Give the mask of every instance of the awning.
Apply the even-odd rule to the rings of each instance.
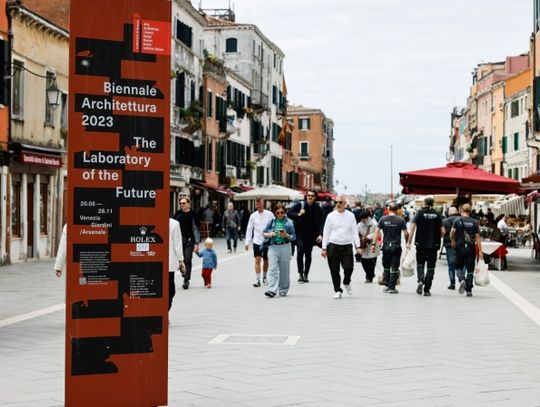
[[[209,192],[227,196],[227,197],[232,198],[235,194],[234,192],[226,190],[218,186],[213,185],[209,184],[205,181],[193,180],[191,180],[191,185],[195,187],[199,187],[205,189]]]
[[[443,167],[400,173],[400,183],[403,187],[403,193],[428,194],[463,193],[498,193],[509,194],[517,192],[519,185],[518,181],[481,170],[475,165],[459,162],[455,163],[450,163]]]

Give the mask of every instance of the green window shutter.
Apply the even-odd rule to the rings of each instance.
[[[507,137],[505,136],[503,136],[502,141],[502,150],[503,154],[506,154],[508,150],[506,149],[508,148],[507,143]]]
[[[514,133],[514,151],[518,151],[519,149],[519,133]]]

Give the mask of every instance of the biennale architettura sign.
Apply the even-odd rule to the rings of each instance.
[[[171,0],[72,0],[70,28],[69,135],[68,164],[68,211],[66,321],[66,407],[146,407],[167,405],[168,353],[168,255],[169,165]]]

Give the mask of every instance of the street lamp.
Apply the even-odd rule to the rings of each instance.
[[[47,97],[49,106],[55,111],[59,104],[60,92],[60,91],[57,86],[56,78],[54,78],[52,83],[46,90]]]

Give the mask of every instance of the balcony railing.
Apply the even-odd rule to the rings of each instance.
[[[268,102],[269,100],[268,95],[264,94],[262,91],[258,90],[253,90],[251,93],[251,100],[252,106],[261,107],[265,108],[268,106]]]

